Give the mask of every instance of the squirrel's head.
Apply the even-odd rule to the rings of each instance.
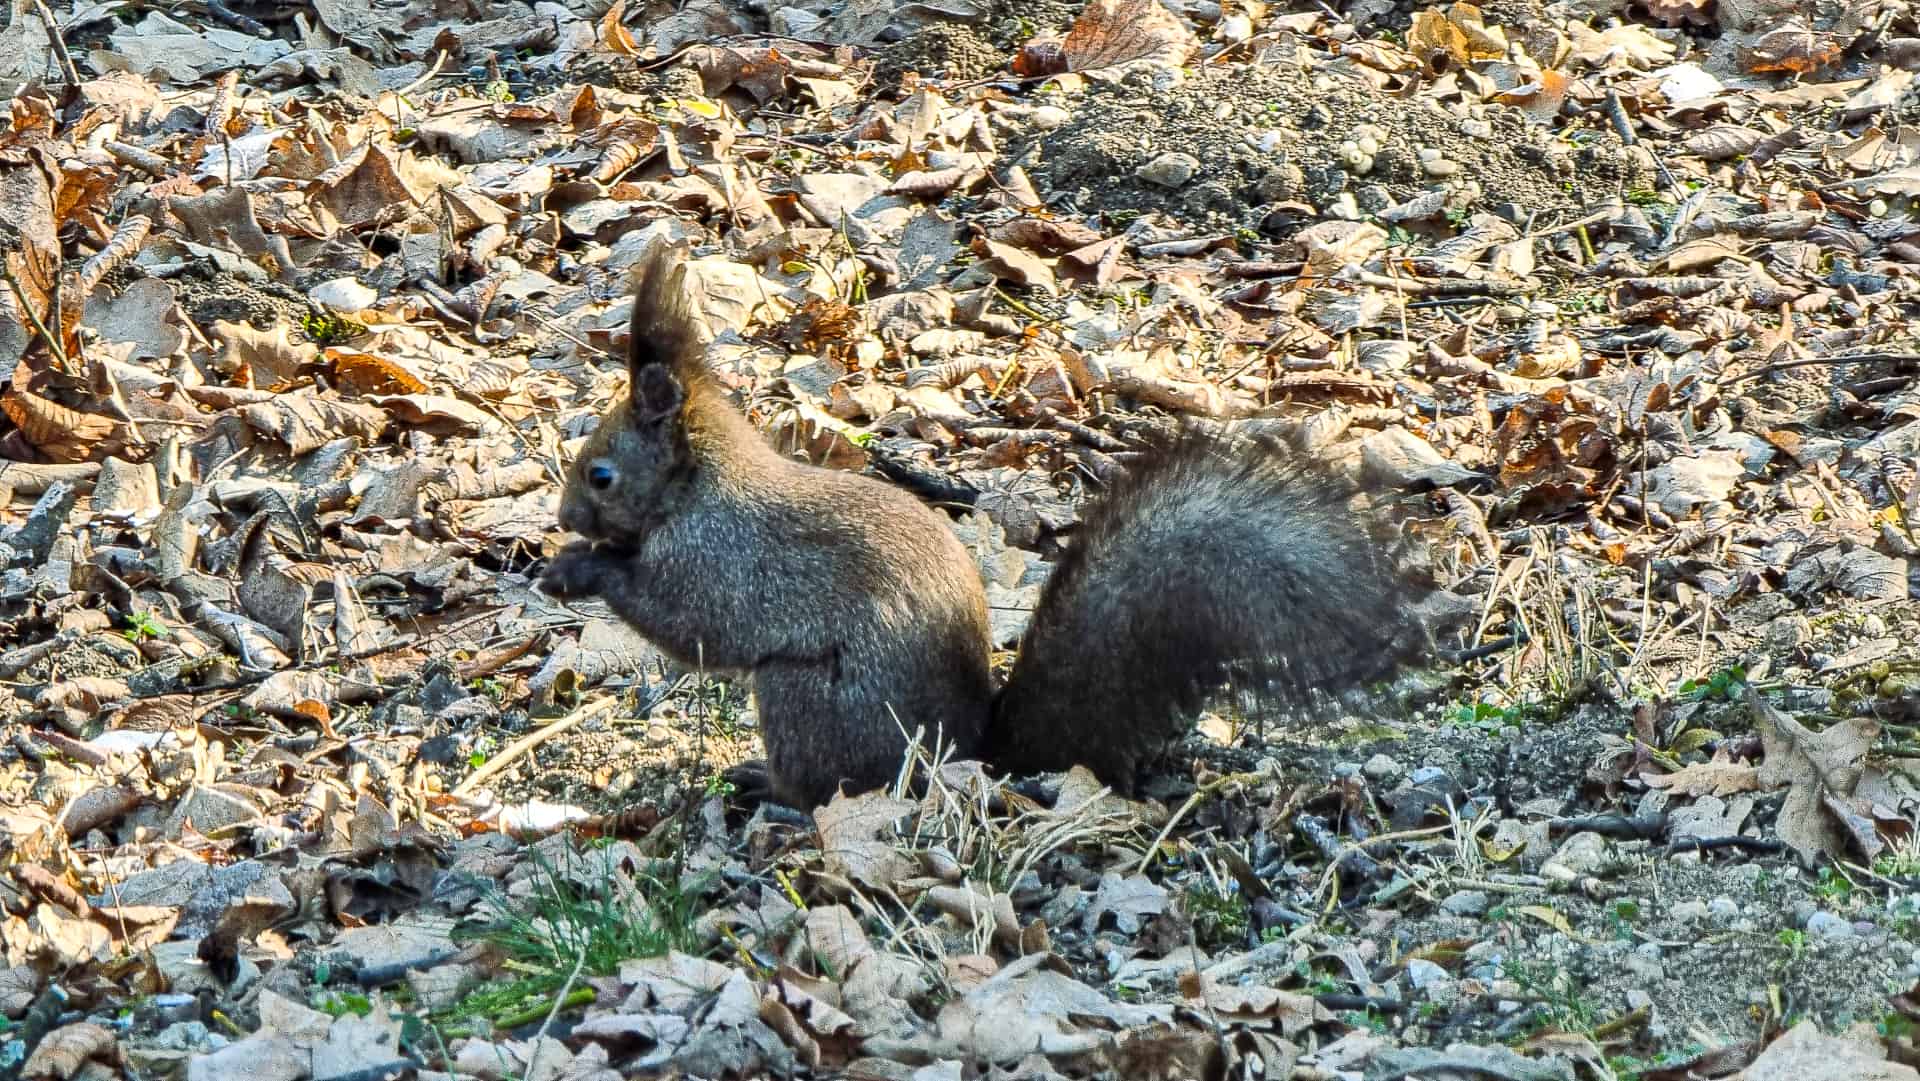
[[[561,527],[591,540],[634,544],[674,512],[689,472],[691,459],[685,414],[690,383],[698,378],[703,352],[686,285],[685,269],[679,249],[656,243],[637,268],[628,352],[630,384],[628,398],[610,409],[570,466],[558,515]]]

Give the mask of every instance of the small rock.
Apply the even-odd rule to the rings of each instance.
[[[1377,782],[1391,781],[1402,772],[1402,767],[1395,759],[1385,754],[1375,754],[1363,764],[1362,771],[1366,777]]]
[[[1485,892],[1474,890],[1465,890],[1453,893],[1442,900],[1439,905],[1440,910],[1449,915],[1461,917],[1480,917],[1490,908],[1490,898]]]
[[[204,1023],[196,1020],[173,1023],[153,1037],[152,1046],[162,1050],[193,1051],[204,1053],[218,1049],[228,1042],[225,1038],[212,1033]]]
[[[1460,164],[1450,160],[1443,159],[1430,162],[1422,163],[1422,169],[1430,177],[1437,179],[1444,179],[1457,175],[1461,168]]]
[[[1542,874],[1567,881],[1596,875],[1611,861],[1607,839],[1596,833],[1584,832],[1571,835],[1546,862],[1542,869]]]
[[[1663,962],[1656,956],[1651,957],[1637,950],[1626,955],[1621,962],[1622,969],[1644,983],[1650,983],[1664,980],[1666,975]]]
[[[1407,777],[1410,784],[1421,787],[1426,787],[1444,784],[1450,779],[1445,769],[1437,766],[1428,765],[1415,768]]]
[[[1461,120],[1458,126],[1461,133],[1471,138],[1484,140],[1492,138],[1494,131],[1493,126],[1489,121],[1471,119]]]
[[[1030,118],[1032,126],[1037,130],[1043,132],[1056,130],[1064,125],[1071,117],[1066,109],[1056,106],[1044,105],[1035,108]]]
[[[1781,653],[1796,652],[1812,639],[1811,623],[1805,616],[1795,613],[1790,613],[1778,617],[1768,623],[1765,638],[1769,651]]]
[[[1690,899],[1674,904],[1669,910],[1669,915],[1675,920],[1687,923],[1700,923],[1705,921],[1709,914],[1709,907],[1706,902],[1698,899]]]
[[[1427,989],[1442,981],[1451,982],[1451,978],[1443,967],[1433,962],[1422,959],[1412,959],[1407,964],[1407,972],[1411,985],[1417,989]]]
[[[1723,897],[1714,897],[1707,902],[1708,917],[1717,925],[1726,926],[1739,917],[1740,911],[1738,904],[1729,898]]]
[[[1138,179],[1167,188],[1177,188],[1186,184],[1199,171],[1200,163],[1194,156],[1179,152],[1162,153],[1136,169],[1135,175]]]
[[[1806,921],[1806,930],[1809,935],[1824,938],[1844,938],[1853,936],[1857,933],[1853,923],[1830,912],[1819,911],[1812,914]]]
[[[1636,988],[1628,990],[1625,997],[1627,1006],[1631,1010],[1649,1009],[1653,1003],[1651,997],[1646,991]]]
[[[1040,916],[1049,927],[1064,927],[1071,921],[1078,919],[1078,914],[1087,902],[1079,885],[1069,882],[1060,889],[1041,907]]]
[[[1370,184],[1360,187],[1355,194],[1357,204],[1371,214],[1377,214],[1395,205],[1390,191],[1382,185]]]
[[[783,7],[774,11],[768,18],[774,33],[783,35],[804,37],[813,35],[825,21],[821,16],[800,8],[790,7]]]
[[[1868,613],[1862,620],[1860,630],[1863,635],[1869,638],[1879,638],[1886,636],[1888,628],[1885,619],[1877,613]]]

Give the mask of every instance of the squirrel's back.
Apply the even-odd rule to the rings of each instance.
[[[987,737],[988,759],[1017,774],[1058,770],[1082,763],[1119,791],[1131,791],[1135,770],[1173,737],[1228,682],[1281,707],[1297,707],[1389,676],[1432,646],[1421,612],[1434,586],[1398,557],[1394,521],[1374,508],[1355,506],[1358,487],[1347,476],[1275,437],[1222,426],[1192,424],[1089,507],[1071,545],[1045,585],[1010,679],[997,698]]]

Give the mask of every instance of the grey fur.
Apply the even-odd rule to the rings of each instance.
[[[681,662],[750,674],[758,701],[774,796],[798,808],[824,804],[843,781],[858,790],[889,783],[899,767],[908,732],[920,727],[974,757],[991,698],[986,600],[972,562],[953,531],[927,507],[897,488],[857,475],[811,467],[778,455],[724,398],[701,364],[677,252],[659,245],[644,260],[636,282],[632,384],[656,396],[677,387],[683,401],[676,413],[656,417],[636,399],[616,404],[576,460],[563,493],[561,523],[588,539],[555,556],[542,586],[561,596],[597,594],[639,632]],[[611,465],[617,475],[611,487],[596,491],[585,479],[594,465]]]
[[[1414,607],[1430,591],[1387,558],[1388,520],[1348,506],[1353,486],[1272,440],[1194,427],[1088,511],[1075,543],[1049,582],[1006,688],[992,693],[985,593],[969,555],[940,516],[903,491],[872,479],[795,462],[776,453],[729,403],[705,367],[681,251],[661,244],[646,253],[635,280],[630,399],[614,406],[571,468],[562,501],[560,524],[586,538],[553,559],[541,583],[558,596],[598,594],[642,634],[681,662],[749,673],[758,699],[774,797],[802,809],[824,803],[844,784],[856,791],[889,783],[916,728],[1003,769],[1026,773],[1084,763],[1117,789],[1132,791],[1136,769],[1227,678],[1254,684],[1288,704],[1385,674],[1428,644]]]
[[[1363,502],[1352,480],[1276,439],[1229,427],[1192,424],[1085,512],[1072,546],[1045,586],[1007,685],[998,696],[984,751],[988,761],[1017,772],[1042,772],[1083,764],[1117,790],[1131,793],[1136,772],[1224,685],[1231,684],[1293,711],[1387,676],[1431,647],[1430,631],[1418,615],[1435,589],[1398,556],[1392,518]]]

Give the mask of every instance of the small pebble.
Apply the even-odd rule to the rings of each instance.
[[[1857,933],[1853,923],[1830,912],[1819,911],[1812,914],[1806,922],[1806,930],[1809,935],[1824,938],[1839,938],[1852,937]]]
[[[1812,631],[1809,619],[1797,613],[1789,613],[1775,618],[1767,624],[1765,635],[1766,645],[1771,652],[1790,653],[1798,650],[1812,639]]]
[[[1420,959],[1414,959],[1407,962],[1407,971],[1410,984],[1417,989],[1426,989],[1438,983],[1451,980],[1445,968],[1431,961]]]
[[[1456,162],[1443,159],[1435,161],[1423,163],[1422,168],[1427,175],[1436,179],[1443,179],[1457,175],[1462,167]]]
[[[356,313],[372,307],[378,300],[378,291],[359,282],[351,277],[341,277],[316,285],[308,291],[308,298],[319,306],[343,313]]]
[[[1362,766],[1362,771],[1367,778],[1378,782],[1389,781],[1399,776],[1403,769],[1395,759],[1381,752],[1369,758]]]
[[[1058,106],[1044,105],[1036,108],[1031,115],[1032,126],[1038,131],[1050,131],[1058,129],[1066,123],[1070,116],[1067,110]]]
[[[1485,892],[1472,890],[1454,892],[1442,900],[1439,905],[1440,910],[1449,915],[1461,917],[1477,917],[1483,915],[1490,908],[1490,898]]]
[[[1664,963],[1656,958],[1651,958],[1636,951],[1624,957],[1621,962],[1622,969],[1640,981],[1648,983],[1664,980],[1666,975]]]
[[[1571,835],[1542,867],[1542,874],[1565,881],[1594,875],[1610,861],[1609,847],[1605,838],[1596,833],[1584,832]]]
[[[1199,171],[1200,163],[1193,155],[1177,152],[1162,153],[1136,169],[1135,174],[1138,179],[1167,188],[1177,188],[1186,184]]]
[[[1469,137],[1484,140],[1492,138],[1494,131],[1493,126],[1489,121],[1470,119],[1460,121],[1459,128],[1460,132]]]
[[[1676,920],[1689,923],[1705,922],[1709,914],[1709,908],[1706,902],[1698,899],[1690,899],[1674,904],[1669,910],[1670,917]]]
[[[1724,926],[1730,923],[1740,915],[1739,905],[1728,897],[1716,897],[1709,900],[1707,906],[1708,914],[1714,923]]]

